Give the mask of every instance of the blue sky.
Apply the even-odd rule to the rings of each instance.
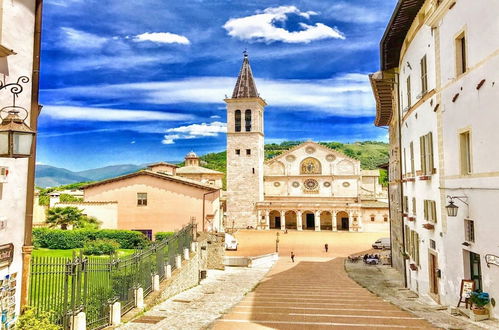
[[[46,0],[44,10],[40,101],[44,106],[39,124],[38,163],[79,170],[115,164],[141,164],[163,160],[181,160],[191,149],[200,154],[225,150],[225,95],[231,95],[242,60],[242,51],[247,48],[259,92],[269,105],[265,113],[265,134],[267,143],[289,140],[304,140],[352,142],[362,140],[386,140],[387,131],[373,126],[374,101],[366,75],[379,69],[379,42],[397,0],[294,0],[289,1],[179,0],[148,0],[134,1],[112,0]]]

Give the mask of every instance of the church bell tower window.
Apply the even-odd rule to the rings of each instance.
[[[236,110],[235,113],[235,131],[237,132],[241,132],[241,112],[240,110]]]
[[[251,130],[252,115],[251,110],[249,110],[249,109],[245,111],[245,130],[246,132],[250,132]]]

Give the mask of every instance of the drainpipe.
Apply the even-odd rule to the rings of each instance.
[[[202,231],[205,232],[205,200],[207,195],[215,193],[220,191],[220,189],[219,189],[217,190],[216,190],[209,192],[203,194],[203,200],[202,217]]]
[[[33,140],[31,156],[28,160],[28,168],[26,201],[25,216],[24,241],[22,249],[22,254],[23,258],[22,263],[21,296],[20,302],[21,308],[27,306],[29,278],[31,255],[33,249],[32,242],[33,208],[35,183],[36,147],[36,135]],[[41,38],[42,20],[42,12],[43,0],[35,0],[35,7],[34,40],[33,53],[32,84],[31,93],[32,91],[30,114],[30,127],[37,132],[38,119],[42,106],[39,105],[39,89]]]

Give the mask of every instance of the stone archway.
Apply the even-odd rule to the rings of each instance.
[[[275,210],[274,210],[269,213],[269,220],[270,224],[269,225],[270,229],[280,229],[281,227],[282,220],[281,219],[281,215],[279,211]]]
[[[315,215],[313,211],[306,211],[302,212],[302,221],[303,229],[308,230],[315,230],[315,221],[316,223]]]
[[[350,228],[348,227],[350,226],[349,221],[349,217],[348,213],[344,211],[339,211],[341,212],[337,212],[336,218],[337,230],[340,231],[349,231]]]
[[[297,229],[297,216],[295,211],[287,211],[285,214],[285,223],[286,229]]]
[[[329,211],[322,211],[320,214],[320,224],[321,230],[332,230],[333,224],[332,213]]]

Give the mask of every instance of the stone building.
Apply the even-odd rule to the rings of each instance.
[[[12,144],[14,148],[27,149],[22,152],[24,158],[12,158],[12,155],[0,158],[0,299],[1,329],[10,328],[19,314],[22,305],[26,303],[30,258],[32,249],[31,238],[31,224],[33,211],[34,187],[35,145],[23,144],[23,138],[13,140]],[[42,1],[34,0],[16,1],[0,1],[0,79],[1,83],[0,98],[1,117],[0,121],[10,115],[7,110],[19,110],[18,116],[35,131],[39,112],[38,96],[41,16]],[[8,149],[8,140],[3,132],[0,138],[0,154],[4,155]],[[16,82],[19,82],[15,104],[18,108],[13,108],[13,95]]]
[[[379,183],[379,171],[363,171],[360,167],[360,162],[334,150],[313,142],[306,142],[272,159],[265,161],[264,146],[264,113],[265,101],[259,96],[250,66],[247,54],[245,54],[241,70],[231,98],[225,100],[227,104],[227,227],[242,228],[316,230],[374,231],[379,232],[389,231],[387,195]]]
[[[404,270],[408,287],[420,294],[442,304],[455,305],[459,300],[462,280],[473,280],[475,288],[488,292],[495,302],[499,296],[499,248],[496,238],[499,234],[499,228],[491,215],[496,202],[499,198],[499,168],[495,160],[499,133],[492,123],[499,119],[493,110],[499,98],[496,83],[499,70],[499,31],[498,20],[499,4],[494,1],[471,2],[467,1],[400,1],[396,7],[381,43],[381,71],[370,76],[377,103],[376,126],[390,126],[390,140],[393,152],[390,164],[390,190],[391,216],[397,229],[395,240],[399,243],[402,236],[403,249],[393,249],[393,260],[406,258]],[[489,309],[497,316],[499,306],[492,304]],[[458,215],[452,214],[453,206],[458,206]]]
[[[182,177],[202,182],[206,184],[212,185],[218,188],[222,188],[223,182],[224,173],[210,169],[200,166],[200,158],[193,152],[189,152],[185,158],[185,166],[181,167],[176,170],[176,174]]]

